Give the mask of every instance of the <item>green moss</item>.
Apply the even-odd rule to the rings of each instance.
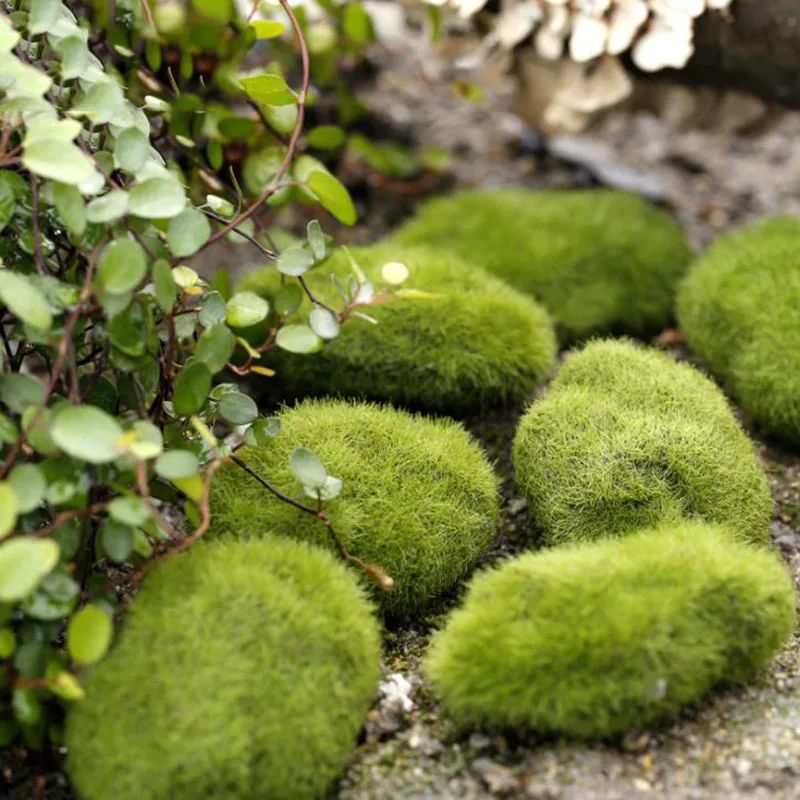
[[[280,390],[295,396],[323,394],[384,400],[412,408],[467,411],[524,399],[553,365],[556,347],[552,326],[546,313],[534,301],[480,270],[467,267],[454,256],[427,249],[379,246],[352,250],[355,257],[376,286],[380,285],[380,266],[390,261],[401,261],[411,270],[406,286],[437,295],[432,298],[405,298],[364,309],[379,322],[378,326],[356,318],[347,322],[339,336],[314,355],[295,355],[274,351]],[[351,270],[344,254],[338,254],[306,277],[316,295],[339,308],[342,302],[329,276],[332,271],[345,281]],[[241,287],[271,298],[281,283],[275,268],[267,268],[246,278]],[[306,300],[298,316],[306,321],[311,304]]]
[[[160,800],[310,798],[322,795],[347,762],[378,682],[380,653],[379,634],[368,603],[346,569],[320,549],[278,538],[264,538],[257,541],[202,544],[156,568],[132,603],[118,643],[108,658],[95,668],[86,682],[87,699],[73,705],[67,722],[68,772],[78,792],[85,800]]]
[[[730,525],[738,539],[767,543],[773,502],[754,448],[736,421],[721,390],[692,366],[675,363],[668,355],[624,341],[596,341],[569,358],[544,397],[529,408],[519,424],[513,451],[518,485],[528,499],[530,511],[546,542],[553,544],[624,535],[641,528],[689,518]]]
[[[335,529],[347,550],[366,562],[381,565],[394,579],[398,587],[391,595],[375,591],[386,615],[406,616],[421,608],[432,598],[449,588],[472,568],[495,534],[498,515],[498,498],[494,473],[479,447],[459,424],[449,419],[434,420],[375,405],[325,400],[306,402],[281,414],[282,433],[264,448],[243,448],[237,455],[288,495],[296,495],[301,488],[289,469],[289,456],[298,445],[313,448],[331,475],[344,480],[340,497],[325,504]],[[242,536],[259,536],[268,532],[300,538],[330,547],[327,529],[317,519],[275,499],[233,463],[218,471],[211,491],[212,533]]]
[[[800,444],[800,249],[800,217],[780,217],[721,237],[695,263],[681,287],[678,300],[678,316],[681,327],[692,348],[699,353],[713,373],[720,377],[746,411],[767,431],[794,444]]]
[[[540,301],[550,312],[563,342],[581,339],[595,333],[620,332],[640,337],[660,330],[670,320],[676,283],[684,272],[691,255],[681,230],[668,215],[633,195],[615,191],[534,191],[519,189],[470,191],[431,201],[390,240],[399,245],[426,244],[448,250],[493,273]]]
[[[698,700],[720,684],[744,682],[767,663],[793,631],[794,595],[789,577],[779,560],[767,551],[731,541],[730,532],[686,522],[678,527],[640,532],[623,540],[566,547],[522,556],[495,571],[475,577],[464,605],[435,639],[425,667],[451,716],[461,725],[521,728],[585,738],[607,738],[650,724]]]

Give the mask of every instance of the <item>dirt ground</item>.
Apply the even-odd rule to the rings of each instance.
[[[661,727],[632,734],[619,746],[588,746],[474,732],[471,736],[456,736],[419,671],[427,640],[462,594],[463,586],[441,601],[425,619],[387,634],[381,692],[368,719],[363,739],[335,793],[339,798],[480,798],[500,795],[535,798],[625,798],[638,795],[677,798],[800,798],[800,636],[796,635],[755,686],[719,694]],[[363,99],[420,143],[444,146],[454,151],[453,184],[460,186],[524,185],[534,187],[613,185],[642,192],[673,210],[698,249],[720,231],[766,215],[800,211],[800,114],[787,114],[773,131],[756,139],[698,131],[678,131],[648,114],[613,116],[591,134],[545,140],[523,126],[511,112],[511,87],[507,81],[494,82],[489,102],[474,106],[454,97],[446,84],[427,84],[406,62],[392,58]],[[465,419],[496,465],[503,494],[503,517],[498,537],[482,567],[536,545],[536,535],[529,525],[525,501],[515,494],[509,448],[521,408]],[[759,446],[776,502],[772,534],[800,588],[800,455],[764,442]],[[0,795],[11,800],[71,797],[65,777],[51,763],[11,769],[19,758],[0,752]],[[351,241],[373,241],[412,209],[417,198],[395,199],[375,189],[359,198],[362,223],[344,236]],[[205,266],[208,271],[220,263],[248,263],[248,256],[229,248],[218,251]]]

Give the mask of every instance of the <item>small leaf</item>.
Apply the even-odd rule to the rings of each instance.
[[[408,267],[404,264],[399,262],[388,262],[381,267],[381,276],[385,283],[395,286],[400,285],[406,281],[410,274]]]
[[[223,370],[233,354],[236,346],[236,341],[234,336],[225,324],[216,324],[206,330],[199,338],[195,351],[195,357],[207,365],[213,375]]]
[[[226,304],[227,317],[226,315],[227,324],[236,328],[243,328],[258,324],[266,318],[269,312],[269,306],[268,301],[249,291],[235,293]]]
[[[13,216],[15,204],[15,200],[14,193],[10,186],[5,182],[0,182],[0,232],[4,229]]]
[[[164,259],[158,259],[154,264],[152,270],[154,293],[159,308],[166,314],[170,313],[174,305],[177,292],[175,283],[169,262]]]
[[[45,479],[39,466],[31,463],[17,465],[9,474],[7,484],[13,488],[17,496],[19,514],[29,513],[39,506],[44,496],[46,487]],[[2,529],[2,523],[0,520],[0,538],[4,535]],[[0,508],[3,504],[1,490],[0,492]],[[0,482],[0,487],[7,485]],[[0,510],[0,518],[3,514]]]
[[[59,183],[53,183],[53,199],[57,212],[68,229],[74,236],[78,237],[82,236],[86,228],[87,221],[86,214],[86,205],[78,188],[69,184]]]
[[[277,262],[278,271],[285,275],[294,276],[298,276],[302,275],[310,269],[315,264],[315,257],[310,251],[301,246],[293,246],[286,249],[278,255]]]
[[[0,540],[13,531],[15,525],[20,511],[20,503],[18,495],[13,486],[8,482],[0,482]]]
[[[72,673],[62,670],[53,680],[51,684],[51,691],[59,697],[65,700],[75,702],[79,701],[85,698],[85,692],[78,680]]]
[[[320,348],[321,340],[308,325],[287,325],[278,330],[276,337],[276,345],[289,352],[300,354],[305,354],[314,352]]]
[[[139,243],[128,237],[116,239],[105,247],[99,258],[97,275],[98,281],[104,290],[110,294],[124,294],[134,289],[145,276],[147,269],[147,258],[145,252]]]
[[[61,4],[60,0],[31,0],[28,23],[28,27],[30,34],[35,35],[48,32],[55,24],[58,19],[61,9]]]
[[[56,49],[61,55],[61,75],[64,80],[71,80],[78,77],[84,73],[89,63],[89,53],[87,44],[81,37],[76,35],[63,38],[55,45]]]
[[[124,96],[122,90],[115,82],[98,82],[91,86],[86,94],[74,104],[68,113],[72,116],[85,116],[95,125],[101,125],[110,122],[117,114],[124,105]]]
[[[212,375],[207,365],[200,361],[192,361],[185,366],[176,379],[172,401],[175,414],[180,417],[187,417],[197,413],[204,405],[211,388]]]
[[[280,418],[274,417],[256,419],[245,433],[245,442],[251,446],[263,445],[280,434],[281,427]]]
[[[133,549],[133,530],[129,525],[109,518],[104,524],[99,533],[99,543],[102,553],[114,563],[124,563],[129,557]]]
[[[171,220],[167,234],[167,238],[169,246],[174,255],[181,258],[192,256],[207,242],[211,234],[211,228],[207,218],[203,213],[192,208],[182,212]]]
[[[172,274],[173,279],[176,285],[182,289],[188,289],[197,285],[200,280],[199,276],[195,270],[185,266],[178,266],[173,269]]]
[[[283,78],[277,74],[265,73],[260,75],[242,78],[240,82],[247,95],[257,103],[265,105],[285,105],[295,102],[293,94]]]
[[[198,473],[187,478],[180,478],[172,479],[172,483],[191,500],[199,503],[203,496],[205,490],[203,478]]]
[[[309,146],[321,150],[333,150],[342,146],[346,140],[346,135],[343,129],[337,126],[331,125],[323,125],[312,129],[308,134],[307,139]]]
[[[52,538],[35,538],[28,536],[20,536],[0,544],[0,602],[14,602],[22,599],[34,591],[42,579],[55,567],[59,560],[59,547]]]
[[[37,381],[29,376],[18,373],[11,374],[0,374],[0,400],[13,412],[21,414],[30,406],[40,406],[44,400],[44,387]]]
[[[244,394],[239,392],[233,392],[224,395],[218,404],[218,411],[221,416],[230,423],[236,425],[248,424],[256,419],[258,415],[258,409],[255,403],[251,398]]]
[[[92,464],[103,464],[114,460],[120,454],[119,443],[124,433],[116,419],[100,409],[90,405],[76,406],[64,405],[55,413],[50,433],[53,440],[59,448],[69,455]]]
[[[0,443],[9,444],[13,444],[16,440],[19,434],[19,432],[15,424],[8,416],[1,412],[0,413]]]
[[[176,449],[168,451],[159,456],[155,463],[155,473],[166,480],[184,479],[189,478],[199,472],[199,462],[195,454],[187,450]]]
[[[103,658],[110,646],[113,634],[113,627],[111,619],[107,613],[94,605],[88,605],[75,614],[70,620],[67,627],[67,649],[70,656],[75,663],[85,666],[96,663]]]
[[[320,489],[325,486],[328,477],[326,469],[317,455],[309,449],[304,447],[297,447],[290,456],[290,467],[297,480],[305,487],[309,487],[313,489]]]
[[[128,194],[120,190],[112,190],[106,194],[91,201],[86,207],[86,217],[89,222],[99,224],[113,222],[123,217],[126,213],[128,209]]]
[[[117,497],[111,500],[107,507],[108,512],[112,519],[120,523],[133,527],[138,527],[145,523],[151,516],[150,510],[146,502],[140,496],[130,496],[126,497]],[[108,549],[104,547],[105,552],[108,553]]]
[[[199,322],[203,327],[208,328],[215,324],[226,321],[227,311],[226,304],[220,293],[216,291],[212,291],[202,297],[198,317]]]
[[[338,338],[341,328],[340,324],[334,315],[327,309],[320,307],[315,307],[311,312],[309,316],[309,324],[314,333],[322,339],[329,340]]]
[[[117,136],[114,149],[114,161],[117,168],[133,174],[139,171],[147,161],[150,155],[150,143],[148,137],[134,125],[123,131]]]
[[[334,499],[339,496],[342,490],[343,484],[342,480],[331,476],[327,476],[324,486],[316,488],[308,485],[304,485],[304,491],[306,495],[312,498],[325,501]]]
[[[131,214],[148,219],[168,219],[176,216],[182,212],[186,205],[186,197],[183,189],[177,181],[171,178],[151,178],[133,187],[129,194],[129,210]]]
[[[360,3],[356,2],[351,2],[344,9],[342,20],[343,32],[352,42],[358,45],[364,45],[374,40],[375,36],[371,19],[368,13]]]
[[[286,317],[295,313],[300,307],[302,303],[304,295],[303,291],[297,283],[294,282],[283,285],[275,296],[274,301],[275,311],[278,315]]]
[[[309,246],[317,262],[321,261],[327,256],[327,245],[320,224],[317,220],[312,220],[308,223],[307,230],[307,238]]]
[[[285,27],[281,22],[268,20],[255,20],[250,23],[250,28],[254,30],[256,39],[259,40],[279,37],[285,33]]]
[[[27,324],[39,329],[49,329],[52,324],[52,317],[49,306],[43,294],[25,277],[7,270],[0,270],[0,299],[16,317]]]
[[[330,212],[337,220],[347,225],[353,225],[357,219],[357,214],[352,200],[346,189],[337,178],[325,171],[319,170],[312,172],[307,180],[307,184],[322,206]]]

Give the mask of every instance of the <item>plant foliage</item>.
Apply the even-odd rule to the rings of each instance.
[[[616,736],[652,723],[695,702],[719,685],[743,683],[764,667],[791,634],[794,622],[794,592],[786,569],[772,553],[734,541],[730,531],[690,523],[638,532],[624,540],[577,545],[524,555],[494,571],[475,577],[465,602],[434,641],[425,666],[448,711],[460,725],[520,728],[592,739]]]
[[[738,538],[753,543],[768,543],[773,500],[754,447],[736,420],[724,396],[715,385],[692,366],[676,363],[668,355],[624,341],[596,341],[569,358],[543,398],[535,402],[522,418],[515,439],[513,452],[518,486],[528,499],[531,514],[545,541],[552,544],[621,536],[645,527],[691,519],[728,525]]]

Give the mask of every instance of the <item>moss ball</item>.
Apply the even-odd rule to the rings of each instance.
[[[738,538],[755,543],[767,543],[773,503],[755,448],[742,430],[720,389],[692,366],[677,363],[664,353],[625,341],[595,341],[569,358],[543,398],[533,404],[522,418],[514,442],[513,454],[518,486],[529,501],[530,512],[546,543],[555,544],[624,535],[641,528],[689,518],[729,525]]]
[[[553,366],[556,352],[555,335],[547,313],[534,301],[485,272],[466,266],[453,255],[422,248],[403,248],[386,245],[352,249],[352,253],[376,287],[381,286],[380,269],[386,262],[403,262],[411,271],[406,286],[435,296],[398,298],[363,310],[379,322],[375,325],[355,317],[342,326],[341,335],[312,355],[294,355],[276,350],[264,361],[277,369],[280,389],[290,396],[331,395],[381,400],[408,407],[427,410],[469,411],[523,400]],[[317,297],[339,309],[343,303],[329,276],[333,272],[345,282],[351,273],[348,259],[340,252],[321,267],[305,276]],[[248,276],[240,287],[272,299],[280,284],[280,276],[272,266]],[[306,298],[294,321],[305,321],[312,306]]]
[[[381,643],[371,607],[349,572],[321,549],[284,539],[265,537],[259,540],[203,543],[157,567],[132,603],[119,640],[109,656],[92,671],[86,683],[86,699],[72,706],[67,721],[68,772],[80,796],[88,800],[195,800],[202,797],[241,800],[264,798],[309,798],[322,796],[348,760],[377,686]]]
[[[430,419],[376,405],[331,400],[307,401],[280,414],[282,432],[266,446],[243,448],[236,455],[285,493],[294,497],[302,490],[289,465],[290,454],[298,447],[309,447],[319,456],[329,474],[344,481],[340,496],[324,504],[343,547],[366,563],[380,565],[395,580],[396,590],[387,594],[372,587],[386,616],[409,616],[466,575],[485,551],[496,532],[499,509],[495,475],[482,450],[458,422],[448,419]],[[332,546],[326,527],[318,519],[276,499],[233,463],[217,471],[211,494],[212,534],[249,537],[272,533],[304,539],[327,548]]]
[[[535,297],[550,312],[562,341],[573,341],[597,333],[626,333],[641,337],[661,330],[671,318],[676,282],[683,275],[691,254],[682,231],[667,214],[632,194],[607,190],[587,191],[573,190],[540,192],[520,189],[463,192],[426,203],[416,216],[390,239],[398,245],[426,244],[448,250],[504,279],[514,287]]]
[[[680,326],[693,349],[701,356],[712,372],[720,378],[746,411],[766,432],[795,445],[800,444],[800,272],[800,217],[780,217],[722,236],[696,261],[681,287],[677,307]]]
[[[639,532],[623,540],[577,545],[524,555],[498,569],[475,577],[464,604],[434,641],[425,666],[449,713],[460,725],[523,729],[582,738],[611,738],[650,724],[696,701],[721,684],[745,682],[767,663],[793,631],[794,595],[789,577],[781,562],[768,551],[732,541],[729,532],[694,523],[677,526]]]

